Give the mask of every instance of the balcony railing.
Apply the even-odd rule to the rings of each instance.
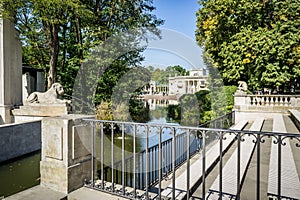
[[[200,199],[208,199],[215,195],[219,198],[240,199],[246,187],[245,183],[247,171],[251,170],[251,179],[255,185],[251,198],[261,199],[273,197],[279,199],[294,199],[283,195],[282,190],[283,176],[292,176],[282,166],[285,159],[286,146],[291,146],[294,155],[300,155],[300,134],[230,130],[198,127],[188,127],[162,124],[149,124],[86,119],[85,124],[92,127],[92,163],[91,168],[92,174],[91,179],[85,182],[86,186],[105,192],[132,199],[161,199],[167,196],[171,199],[189,199],[197,189],[201,192]],[[230,174],[224,166],[229,158],[222,156],[231,148],[237,149],[231,154],[236,156],[234,164],[230,169]],[[244,153],[248,151],[244,143],[252,143],[254,147],[246,166],[243,160]],[[268,178],[265,174],[269,174],[267,170],[266,163],[272,162],[276,170],[272,173],[273,179]],[[167,178],[172,188],[168,196],[164,194],[162,184]],[[185,180],[197,179],[196,185],[190,181],[179,182],[180,176],[177,172],[179,168],[184,171]],[[268,180],[274,180],[275,193],[268,193],[273,190],[265,191]],[[198,157],[196,162],[200,163],[200,167],[193,171],[191,158],[195,153]],[[228,181],[234,181],[233,193],[227,193]],[[216,188],[209,188],[211,179],[215,179],[218,184]],[[214,169],[218,173],[216,178],[211,173]],[[276,145],[276,152],[270,147]],[[300,165],[299,159],[295,162]],[[179,198],[178,191],[182,194]],[[292,175],[298,177],[297,173]],[[227,141],[232,139],[232,143]],[[296,170],[300,170],[299,165]]]

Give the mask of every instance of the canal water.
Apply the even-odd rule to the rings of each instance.
[[[39,169],[40,165],[41,153],[36,151],[35,153],[10,161],[4,163],[0,163],[0,199],[24,190],[39,184],[40,182],[40,174]],[[150,105],[151,110],[149,112],[150,116],[150,120],[148,123],[162,124],[169,123],[173,125],[179,125],[176,121],[167,118],[167,108],[168,102],[164,101],[162,105],[156,102],[156,106]],[[144,151],[146,146],[145,142],[145,138],[141,135],[137,140],[137,151]],[[149,147],[157,145],[158,139],[156,135],[150,135],[149,142]],[[130,140],[132,141],[132,137],[130,135],[126,135],[127,140],[125,148],[130,152],[132,148]],[[121,135],[116,134],[114,138],[114,142],[119,146],[121,146],[121,142],[122,140]],[[163,141],[167,140],[172,137],[171,133],[164,133],[163,136]],[[120,153],[114,152],[118,154]],[[118,158],[115,159],[118,160]]]
[[[40,174],[39,170],[41,154],[39,151],[32,154],[7,162],[0,164],[0,199],[16,193],[39,184],[40,182]]]

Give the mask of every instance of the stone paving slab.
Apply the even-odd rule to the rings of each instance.
[[[38,186],[33,187],[18,193],[5,198],[5,200],[67,200],[67,195],[59,192],[54,191],[50,189],[38,185]]]
[[[300,190],[299,192],[300,184],[299,177],[297,171],[293,155],[291,148],[289,139],[287,139],[283,142],[286,144],[281,146],[282,159],[281,164],[281,196],[290,198],[295,199],[300,199]],[[269,196],[276,196],[278,191],[277,187],[278,183],[278,147],[276,138],[273,138],[273,142],[271,147],[270,164],[268,184],[268,192]],[[273,127],[273,132],[278,132],[287,133],[284,121],[283,115],[279,114],[274,115]]]
[[[84,187],[78,189],[74,191],[67,195],[59,192],[54,191],[50,189],[38,185],[38,186],[33,187],[13,195],[5,198],[2,200],[98,200],[102,199],[109,200],[125,200],[125,198],[120,197],[106,193],[92,189]]]
[[[237,158],[238,150],[237,147],[232,155],[226,163],[223,169],[223,175],[222,180],[223,182],[222,187],[223,185],[222,190],[224,194],[228,194],[228,198],[236,198],[237,192]],[[242,181],[253,154],[255,146],[255,143],[253,143],[253,136],[244,135],[243,139],[245,140],[241,143],[240,172],[241,179],[240,180],[240,184],[242,184]],[[208,193],[206,196],[207,199],[219,199],[219,182],[220,176],[218,176],[215,180]],[[252,131],[260,131],[262,127],[264,120],[264,118],[260,117],[258,117],[251,126],[249,130]],[[217,193],[217,195],[215,194],[213,193]]]
[[[125,198],[124,198],[106,193],[92,189],[84,187],[77,189],[69,194],[67,200],[104,200],[125,200]]]

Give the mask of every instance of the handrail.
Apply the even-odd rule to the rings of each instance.
[[[177,167],[184,163],[188,165],[181,165],[188,171],[187,180],[197,171],[190,171],[190,156],[186,153],[198,150],[200,158],[203,162],[202,170],[210,169],[204,173],[207,174],[215,167],[219,168],[222,164],[224,152],[223,145],[223,141],[227,139],[225,135],[229,134],[233,135],[237,144],[232,146],[240,146],[245,136],[254,138],[250,141],[255,143],[257,155],[256,166],[257,175],[256,180],[260,180],[261,169],[260,168],[261,157],[263,149],[262,147],[266,140],[271,141],[276,141],[273,143],[279,147],[286,145],[286,140],[293,140],[295,148],[300,148],[300,134],[290,133],[283,133],[265,132],[241,130],[231,130],[218,128],[195,127],[174,125],[168,124],[148,124],[129,122],[112,121],[85,119],[84,122],[94,130],[91,133],[95,134],[95,128],[103,127],[103,124],[107,123],[112,127],[119,126],[123,136],[126,125],[133,126],[133,135],[136,136],[136,126],[144,126],[146,135],[149,136],[148,130],[152,127],[157,127],[158,144],[151,147],[146,146],[146,150],[139,152],[134,152],[132,157],[125,159],[124,155],[116,167],[115,162],[110,165],[117,168],[110,173],[107,172],[106,176],[110,176],[114,177],[107,183],[105,179],[104,164],[100,163],[100,175],[91,177],[90,181],[85,186],[124,197],[134,199],[139,199],[143,198],[150,199],[162,199],[162,182],[166,173],[170,174],[169,178],[172,186],[171,194],[172,198],[176,199],[176,173]],[[205,160],[210,159],[207,154],[208,142],[211,137],[215,138],[215,142],[220,146],[219,159],[221,160],[212,163],[212,166],[205,166]],[[168,128],[171,130],[172,138],[165,141],[161,140],[162,133],[161,128]],[[205,175],[199,184],[203,184],[202,188],[205,188],[206,180]],[[94,151],[92,151],[91,159],[93,164],[95,159]],[[102,151],[101,160],[106,156],[110,157],[112,155],[106,155]],[[192,191],[186,190],[184,192],[188,197]],[[215,193],[223,194],[222,187]],[[202,191],[202,197],[205,197],[207,191]],[[145,141],[148,145],[149,138],[145,136]],[[103,148],[103,139],[98,144]],[[152,188],[157,182],[156,190]],[[132,187],[132,190],[124,189],[127,187]],[[122,137],[122,144],[126,141]],[[187,187],[189,189],[189,181],[187,181]],[[122,153],[125,147],[122,145]],[[114,129],[111,130],[113,136]],[[103,135],[103,130],[99,130]],[[191,146],[193,141],[195,146]],[[259,194],[256,199],[260,199]],[[91,169],[94,170],[94,164]],[[97,176],[100,179],[96,181]],[[112,147],[112,154],[114,151]],[[279,179],[282,177],[276,177]]]

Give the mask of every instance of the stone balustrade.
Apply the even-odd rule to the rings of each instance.
[[[246,102],[252,106],[293,106],[297,106],[297,100],[297,96],[287,95],[247,95],[247,100]],[[298,96],[299,100],[300,98],[300,96]]]
[[[274,113],[285,113],[287,114],[289,109],[293,109],[300,110],[300,95],[248,95],[234,94],[234,109],[236,118],[235,121],[247,118],[251,120],[256,118],[258,114],[267,118],[272,117]]]
[[[250,110],[255,110],[259,109],[260,111],[263,107],[267,108],[264,110],[274,111],[274,109],[280,111],[285,111],[291,108],[300,108],[300,96],[296,95],[235,95],[235,103],[234,105],[235,109]]]

